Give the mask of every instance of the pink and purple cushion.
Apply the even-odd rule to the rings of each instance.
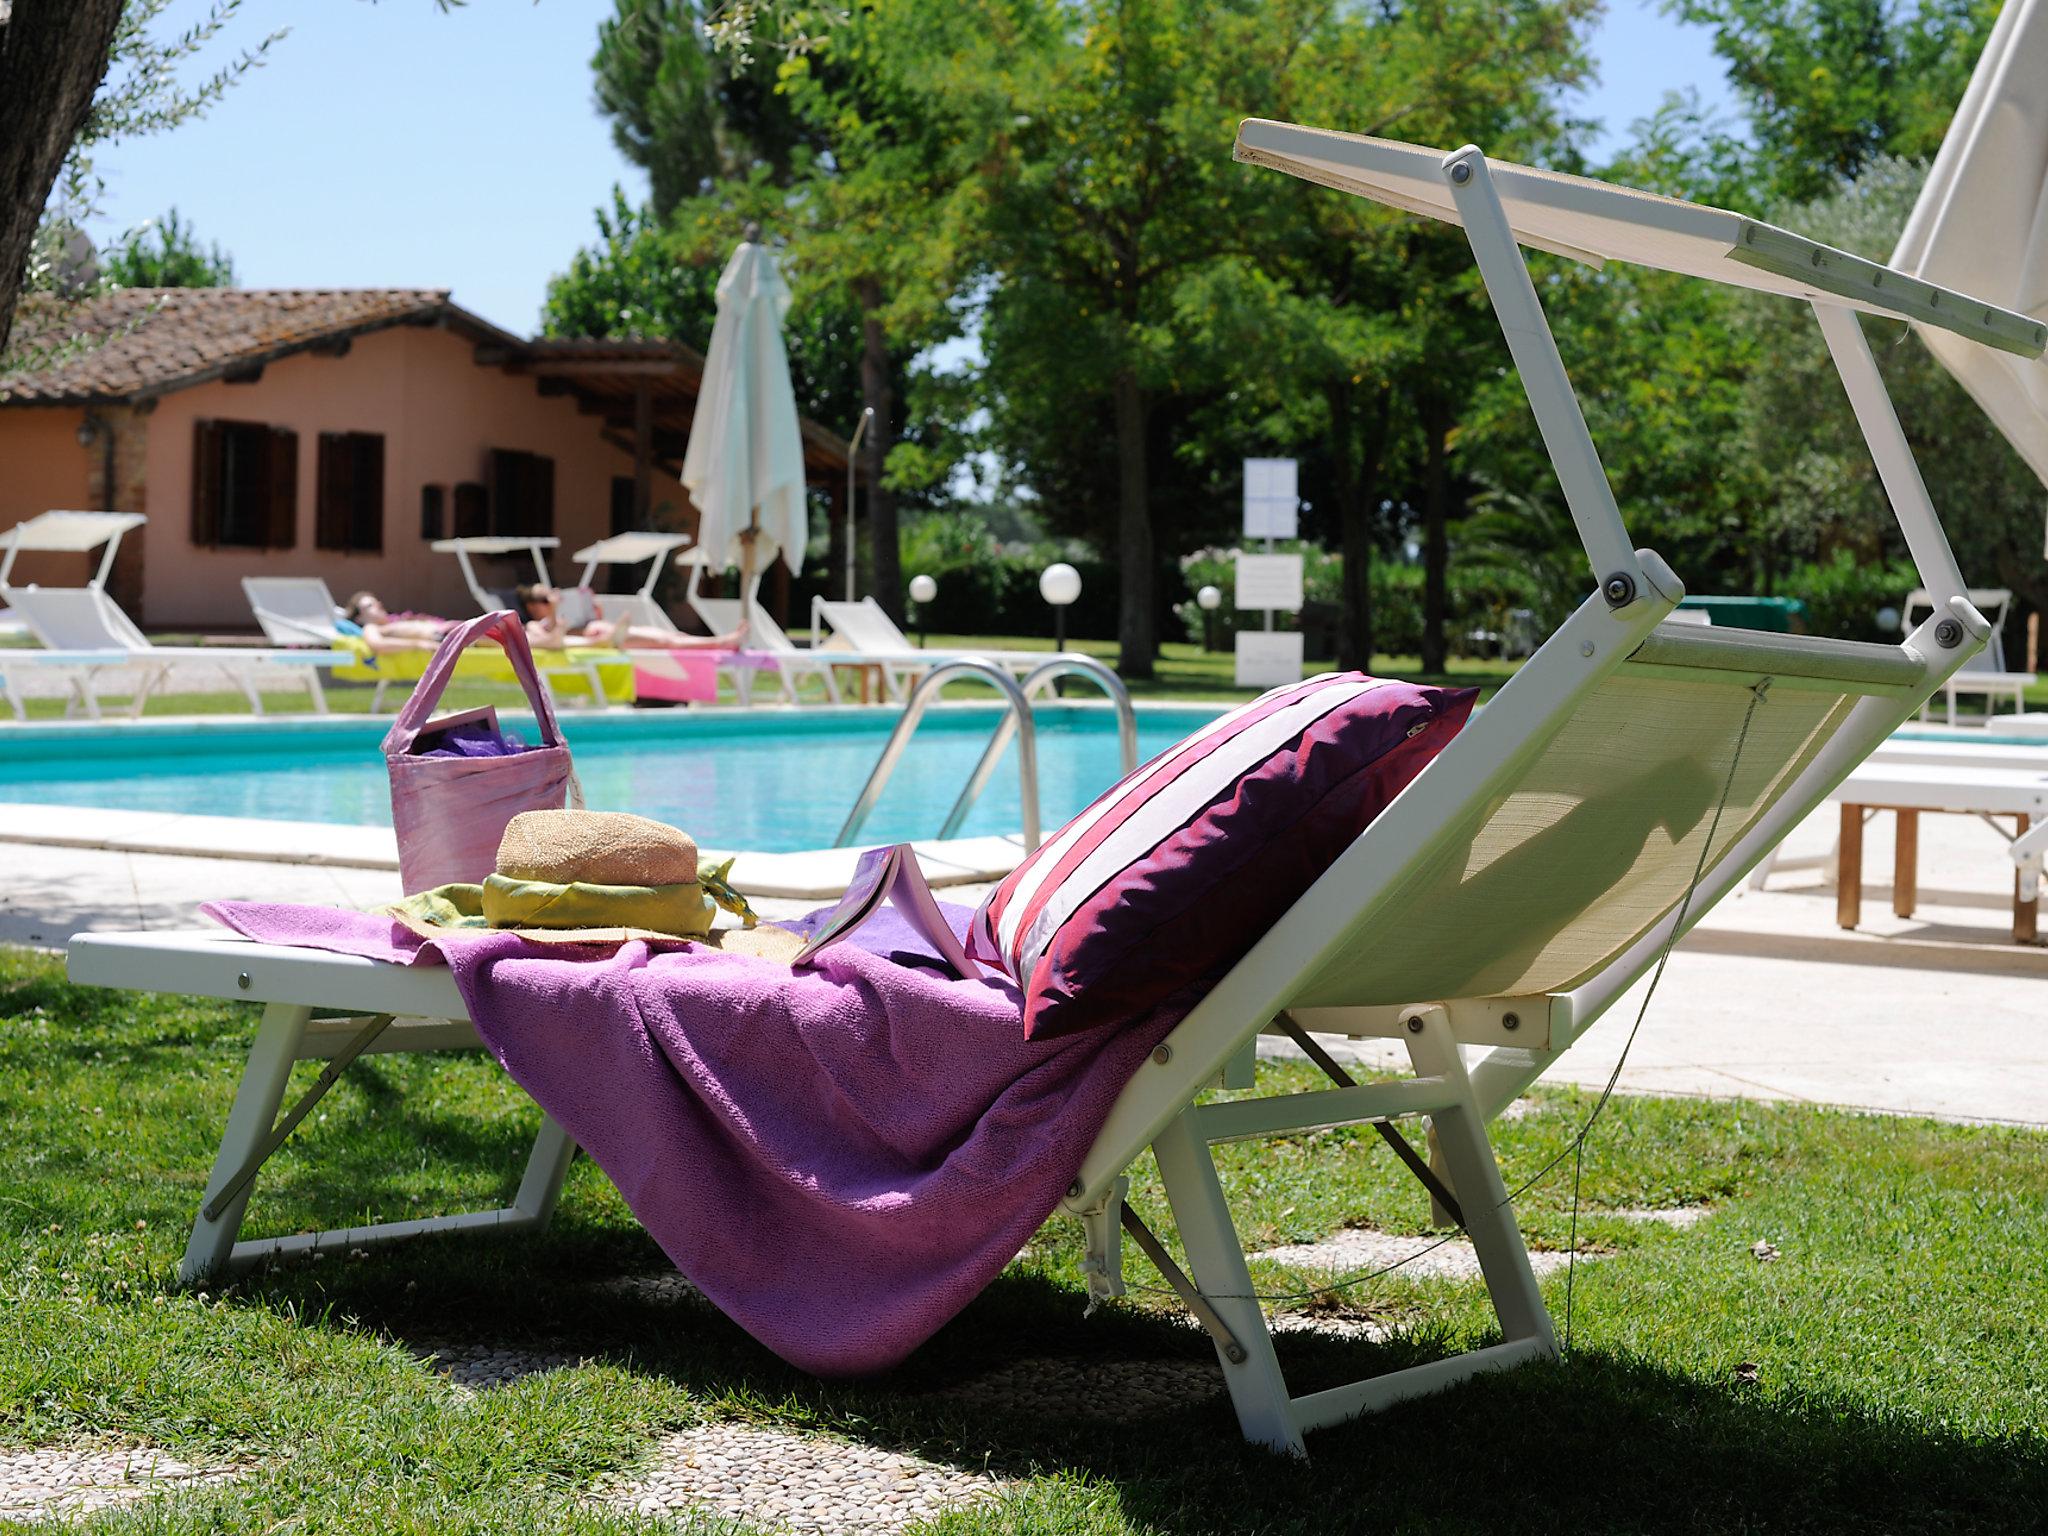
[[[1478,690],[1420,686],[1353,673],[1322,675],[1270,692],[1205,727],[1114,786],[1031,855],[983,902],[970,928],[969,953],[1008,974],[1026,994],[1025,1035],[1029,1040],[1131,1018],[1239,960],[1464,725]]]

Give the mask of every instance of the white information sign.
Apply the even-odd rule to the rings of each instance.
[[[1299,631],[1241,631],[1235,637],[1235,684],[1239,687],[1268,688],[1300,682],[1304,663],[1303,636]]]
[[[1298,537],[1298,462],[1292,459],[1245,459],[1244,464],[1244,536],[1249,539],[1292,539]]]
[[[1240,609],[1298,611],[1304,605],[1304,565],[1302,556],[1295,554],[1262,554],[1240,553],[1235,561],[1235,604]]]

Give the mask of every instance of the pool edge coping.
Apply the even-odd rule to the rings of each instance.
[[[0,802],[0,844],[23,844],[97,851],[397,872],[399,859],[391,828],[178,813]],[[844,892],[862,848],[849,847],[780,852],[737,852],[732,876],[734,885],[748,896],[789,899],[833,899]],[[1008,875],[1025,856],[1020,837],[981,836],[972,838],[913,841],[929,883],[936,888],[992,882]],[[707,860],[723,859],[727,851],[706,849],[700,855]]]

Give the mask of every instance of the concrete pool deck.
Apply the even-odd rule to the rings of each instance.
[[[1785,867],[1762,892],[1741,891],[1722,902],[1675,953],[1618,1084],[1623,1091],[1796,1101],[1962,1120],[2048,1125],[2048,950],[2010,940],[2011,865],[1995,835],[1969,817],[1928,817],[1921,829],[1921,909],[1911,920],[1892,917],[1883,883],[1867,884],[1864,926],[1852,934],[1835,927],[1833,884],[1811,867]],[[371,906],[398,895],[395,870],[344,863],[303,865],[165,851],[0,842],[0,942],[59,948],[77,930],[202,926],[196,906],[209,899],[262,899]],[[1573,1048],[1545,1079],[1598,1087],[1607,1081],[1635,1017],[1639,987]],[[1831,806],[1797,829],[1787,843],[1788,866],[1829,849],[1837,819]],[[1865,870],[1876,877],[1890,869],[1891,818],[1879,817],[1868,829]],[[767,897],[758,903],[766,917],[794,917],[819,903],[815,897]],[[986,883],[964,878],[945,891],[951,901],[978,901]],[[1346,1053],[1374,1061],[1379,1047],[1368,1043]]]
[[[0,803],[0,869],[11,856],[7,844],[217,861],[241,861],[309,868],[396,873],[400,864],[391,828],[63,806]],[[860,848],[833,848],[784,853],[744,852],[736,855],[732,883],[750,897],[825,900],[838,896],[850,881]],[[985,836],[913,842],[928,881],[935,888],[987,883],[1004,877],[1023,857],[1021,838]],[[726,857],[727,851],[703,849],[700,856],[712,864]]]

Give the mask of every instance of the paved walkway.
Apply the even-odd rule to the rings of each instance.
[[[1774,875],[1767,891],[1734,894],[1711,913],[1672,959],[1620,1082],[1625,1091],[1795,1100],[1954,1118],[2048,1124],[2048,949],[2013,945],[2009,938],[2011,866],[1994,834],[1972,818],[1931,816],[1921,826],[1921,911],[1908,921],[1891,916],[1888,886],[1869,884],[1862,928],[1852,934],[1835,927],[1833,887],[1810,865]],[[58,947],[78,929],[197,926],[196,904],[212,898],[261,898],[369,905],[396,895],[396,877],[385,872],[0,843],[0,941]],[[1552,1070],[1548,1080],[1603,1084],[1616,1062],[1643,989],[1638,987]],[[1835,813],[1830,807],[1792,835],[1788,856],[1821,854],[1831,844]],[[1872,822],[1864,854],[1866,877],[1882,883],[1890,868],[1891,817]],[[763,901],[766,916],[792,916],[816,903]],[[978,900],[979,888],[946,891],[951,900]]]

